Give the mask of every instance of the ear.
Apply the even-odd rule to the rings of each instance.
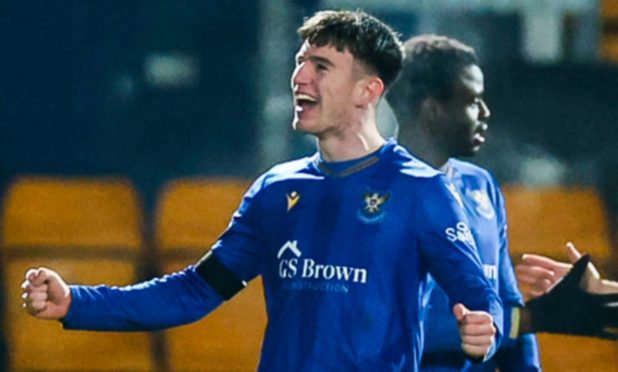
[[[357,106],[363,106],[367,105],[371,103],[377,103],[377,102],[384,92],[385,86],[383,82],[379,77],[375,76],[370,76],[359,80],[357,83],[354,95],[354,104]]]

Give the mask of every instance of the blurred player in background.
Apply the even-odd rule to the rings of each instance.
[[[281,164],[266,172],[250,187],[227,229],[202,260],[178,273],[128,287],[67,285],[57,272],[43,268],[28,270],[24,284],[24,305],[29,313],[41,319],[61,319],[66,329],[129,331],[162,329],[198,320],[240,291],[252,278],[262,275],[268,316],[259,369],[265,371],[403,371],[417,371],[423,342],[422,323],[428,271],[449,295],[459,327],[460,346],[469,358],[481,360],[492,355],[501,336],[502,310],[498,294],[483,273],[463,211],[441,173],[410,156],[402,147],[381,137],[376,127],[376,109],[387,86],[396,78],[401,66],[401,44],[391,28],[363,12],[323,11],[306,20],[298,32],[304,41],[297,55],[292,81],[295,108],[294,129],[316,136],[318,151],[314,156]]]
[[[400,78],[392,87],[387,97],[400,124],[400,139],[418,156],[434,167],[443,170],[452,181],[451,191],[458,197],[468,214],[486,276],[496,285],[505,306],[504,338],[500,349],[494,358],[481,364],[472,364],[464,359],[458,348],[456,325],[448,310],[448,301],[440,290],[432,293],[425,326],[427,341],[422,367],[428,371],[479,370],[526,371],[539,369],[537,343],[532,333],[543,332],[584,336],[614,340],[618,339],[618,283],[601,279],[587,256],[581,256],[572,246],[569,251],[574,265],[560,263],[541,256],[526,255],[518,270],[522,281],[537,285],[536,297],[523,304],[516,283],[507,247],[506,224],[503,197],[493,177],[479,167],[451,158],[475,154],[485,141],[489,110],[482,97],[484,87],[483,76],[473,49],[455,40],[433,35],[424,35],[410,40],[404,44],[404,67]]]
[[[499,293],[505,310],[504,338],[497,355],[481,364],[471,364],[460,351],[456,321],[451,313],[448,298],[438,286],[431,294],[424,328],[426,340],[422,363],[424,371],[495,371],[497,367],[502,371],[539,371],[540,367],[537,343],[533,334],[507,337],[511,328],[511,313],[524,305],[518,289],[508,249],[506,216],[503,197],[497,182],[488,171],[470,163],[455,159],[461,156],[473,156],[485,142],[490,111],[483,98],[484,79],[475,51],[470,47],[454,39],[435,35],[422,35],[408,40],[404,45],[404,61],[401,75],[388,92],[387,99],[399,123],[399,139],[413,154],[446,174],[450,181],[451,192],[457,196],[465,209],[486,277]]]

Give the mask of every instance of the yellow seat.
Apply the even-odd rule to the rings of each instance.
[[[601,15],[604,20],[609,20],[618,18],[618,3],[614,0],[602,0],[600,5],[601,9]]]
[[[567,261],[565,246],[566,241],[573,241],[580,250],[589,253],[600,268],[610,268],[612,257],[610,235],[603,204],[595,190],[583,187],[571,188],[554,187],[550,188],[526,188],[519,186],[508,186],[503,188],[508,213],[510,247],[514,262],[517,262],[522,253],[537,253]],[[544,370],[570,372],[586,371],[613,372],[618,371],[618,343],[582,337],[541,334],[539,337],[541,357]]]
[[[572,241],[582,250],[591,254],[594,261],[602,267],[610,263],[612,252],[609,229],[603,204],[596,191],[590,188],[546,188],[532,189],[514,186],[504,188],[509,224],[509,233],[511,253],[518,255],[527,252],[532,252],[546,255],[559,259],[565,259],[565,242]]]
[[[14,181],[8,189],[3,203],[1,240],[3,249],[6,302],[5,327],[9,350],[10,369],[15,371],[34,370],[116,371],[120,370],[149,371],[154,370],[149,337],[146,333],[107,333],[63,330],[60,322],[38,320],[28,315],[21,307],[21,284],[26,270],[31,267],[47,266],[56,270],[70,283],[123,285],[135,282],[137,278],[135,264],[142,243],[141,230],[141,210],[134,190],[128,181],[113,179],[24,177]]]
[[[175,371],[256,371],[266,320],[261,280],[256,279],[244,290],[214,312],[198,322],[166,331],[168,346],[170,368]],[[156,234],[161,256],[163,260],[163,270],[167,273],[179,270],[195,262],[206,253],[226,227],[233,213],[237,208],[244,193],[248,186],[247,182],[236,180],[184,179],[169,184],[162,192],[157,210]]]

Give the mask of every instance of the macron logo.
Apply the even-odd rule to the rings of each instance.
[[[291,251],[296,257],[300,257],[302,254],[300,250],[298,248],[298,244],[296,240],[292,241],[287,241],[279,250],[277,256],[279,260],[287,250]]]

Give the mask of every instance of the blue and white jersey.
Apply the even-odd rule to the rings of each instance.
[[[508,248],[507,221],[503,195],[496,181],[487,170],[470,163],[450,158],[446,173],[451,182],[451,187],[460,195],[474,238],[485,276],[498,292],[504,306],[505,322],[504,332],[509,333],[511,308],[523,305],[523,300],[518,288]],[[495,371],[498,366],[501,371],[535,371],[540,370],[538,351],[536,340],[533,335],[522,336],[515,340],[503,339],[501,348],[493,358],[481,364],[472,364],[466,361],[460,347],[460,340],[456,322],[452,313],[452,308],[444,291],[438,285],[431,293],[427,314],[424,324],[426,340],[422,371]]]
[[[429,272],[455,303],[464,303],[469,309],[488,311],[493,315],[500,335],[502,323],[502,309],[498,294],[484,274],[464,212],[453,192],[447,188],[444,175],[416,159],[391,140],[376,153],[351,162],[324,163],[319,154],[276,166],[258,179],[246,193],[228,228],[212,248],[215,259],[245,282],[262,275],[268,316],[259,369],[265,371],[417,371],[423,344],[421,321],[424,317],[423,299],[426,295]],[[65,327],[130,330],[166,327],[198,319],[223,301],[189,267],[183,272],[132,287],[113,290],[108,288],[72,287],[73,301],[69,315],[64,320]],[[161,314],[145,321],[136,315],[140,306],[161,309]],[[114,303],[113,315],[96,313],[97,302]]]

